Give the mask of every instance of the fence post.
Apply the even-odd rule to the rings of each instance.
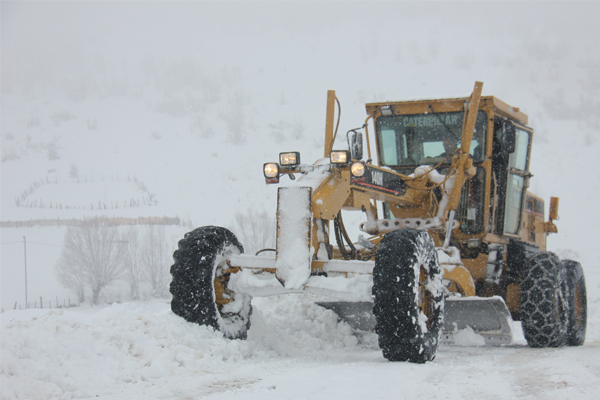
[[[27,285],[28,287],[27,280],[27,257],[26,240],[26,236],[23,236],[24,252],[24,258],[25,286],[25,305],[27,309],[28,307],[28,298]]]

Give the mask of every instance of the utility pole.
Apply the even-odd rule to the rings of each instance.
[[[28,287],[27,280],[27,259],[26,242],[26,238],[27,237],[23,236],[24,250],[24,260],[25,280],[25,307],[27,310],[28,306],[28,300],[27,285]]]

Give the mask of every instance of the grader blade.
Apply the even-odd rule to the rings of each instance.
[[[449,344],[456,344],[458,335],[460,331],[470,328],[484,339],[486,345],[504,345],[512,343],[512,329],[513,321],[509,311],[504,301],[501,297],[491,297],[487,298],[477,297],[465,297],[463,298],[447,298],[445,304],[444,321],[443,326],[442,343]]]
[[[501,297],[482,298],[478,297],[469,297],[465,298],[447,298],[445,302],[442,344],[456,344],[460,331],[471,328],[475,334],[480,335],[488,346],[512,344],[512,318],[506,305]],[[354,329],[362,331],[371,331],[375,329],[376,321],[372,311],[374,303],[368,302],[318,302],[317,304],[334,312]]]

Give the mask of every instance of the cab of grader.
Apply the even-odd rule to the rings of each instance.
[[[491,345],[511,344],[513,319],[521,321],[526,340],[531,347],[582,345],[586,333],[586,299],[585,282],[581,265],[546,251],[546,235],[558,231],[552,220],[558,219],[558,198],[551,198],[549,220],[544,219],[544,201],[527,190],[530,178],[529,165],[533,133],[525,114],[492,96],[481,96],[482,84],[477,82],[470,98],[369,103],[366,107],[368,117],[363,126],[347,133],[349,150],[332,150],[338,127],[334,128],[336,99],[334,91],[328,91],[324,157],[313,164],[301,164],[299,152],[280,153],[279,162],[264,164],[265,183],[274,184],[285,178],[287,184],[278,188],[276,249],[265,249],[248,256],[234,234],[223,228],[213,226],[197,228],[180,241],[171,270],[172,311],[189,321],[214,327],[230,338],[245,338],[250,325],[251,297],[289,293],[314,293],[330,300],[317,303],[332,310],[358,330],[376,330],[384,357],[392,361],[424,362],[434,360],[440,341],[453,343],[460,330],[471,329]],[[342,211],[361,211],[366,219],[358,228],[366,234],[352,242],[342,220]],[[378,164],[373,164],[369,138],[369,121],[373,124]],[[363,160],[363,136],[366,143],[367,160]]]

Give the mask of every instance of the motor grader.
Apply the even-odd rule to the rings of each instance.
[[[583,344],[586,327],[586,291],[582,265],[546,251],[546,236],[558,231],[553,221],[558,219],[558,198],[551,198],[548,221],[544,216],[544,201],[527,190],[531,176],[529,168],[533,132],[524,113],[494,97],[482,95],[482,83],[477,82],[469,98],[366,103],[367,119],[361,127],[347,132],[348,149],[333,150],[338,128],[334,128],[337,99],[333,91],[328,91],[324,157],[313,164],[302,164],[298,152],[280,153],[278,162],[266,163],[263,168],[266,184],[287,183],[278,188],[276,249],[264,249],[253,255],[243,255],[243,246],[229,229],[212,226],[202,227],[186,234],[175,251],[171,287],[173,312],[187,320],[219,329],[228,339],[245,338],[250,325],[251,297],[310,292],[321,297],[320,305],[332,309],[357,330],[376,330],[384,358],[393,361],[427,362],[434,359],[440,342],[453,343],[463,330],[471,330],[491,345],[511,344],[513,320],[521,321],[525,338],[531,347],[553,347]],[[352,241],[341,216],[354,210],[364,216],[359,228],[364,234]],[[370,146],[373,139],[378,162],[374,164]],[[363,138],[366,143],[367,159],[363,160]],[[370,137],[369,123],[375,132]]]

